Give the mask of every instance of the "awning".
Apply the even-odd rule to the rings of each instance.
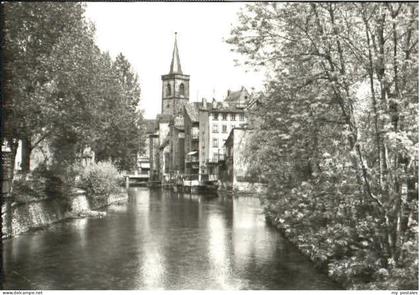
[[[197,151],[194,151],[187,153],[187,155],[194,155],[198,153]]]

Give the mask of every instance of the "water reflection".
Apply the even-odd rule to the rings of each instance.
[[[175,194],[167,191],[136,188],[130,190],[128,203],[109,206],[107,217],[99,219],[79,219],[55,225],[47,230],[30,233],[4,242],[3,256],[5,275],[4,288],[9,289],[232,289],[325,289],[338,288],[326,276],[317,272],[309,262],[284,240],[278,232],[266,226],[258,198],[232,198],[187,194]]]
[[[209,238],[208,248],[210,263],[210,267],[211,275],[215,280],[217,284],[214,288],[221,289],[233,289],[229,282],[233,279],[231,278],[232,270],[230,264],[230,258],[227,253],[226,236],[226,231],[225,227],[223,223],[224,221],[222,216],[216,213],[213,213],[208,216],[208,220]]]

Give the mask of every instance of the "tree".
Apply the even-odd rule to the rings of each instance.
[[[133,164],[132,156],[141,148],[141,114],[136,109],[139,101],[140,91],[138,80],[127,60],[121,54],[114,63],[106,53],[102,53],[94,42],[94,26],[84,19],[84,6],[79,3],[5,3],[5,100],[5,140],[11,144],[13,160],[15,158],[18,142],[22,140],[26,154],[23,167],[24,172],[28,172],[30,153],[39,144],[47,142],[53,152],[54,162],[63,167],[74,162],[86,147],[95,147],[98,152],[119,162],[120,167],[126,169]]]
[[[415,184],[417,177],[417,129],[418,71],[417,7],[411,4],[354,3],[273,3],[249,5],[239,16],[239,23],[232,31],[232,35],[228,42],[235,46],[236,51],[247,57],[246,64],[265,68],[270,76],[260,107],[256,111],[256,143],[265,143],[252,146],[250,158],[271,182],[269,206],[275,205],[281,217],[287,216],[287,223],[298,233],[319,241],[318,237],[335,235],[338,242],[344,237],[345,243],[337,246],[332,240],[316,253],[323,260],[340,252],[341,257],[374,257],[381,262],[371,267],[374,271],[381,267],[392,269],[407,262],[406,246],[416,239],[413,229],[416,225],[417,205]],[[320,250],[341,247],[342,251],[325,253]],[[297,218],[289,213],[297,210],[304,218]],[[338,212],[342,217],[334,219],[331,214]],[[350,267],[356,267],[353,261]],[[365,267],[360,272],[369,270]]]
[[[105,56],[106,64],[104,75],[108,76],[102,81],[109,81],[104,88],[110,97],[104,103],[102,112],[106,114],[105,121],[102,127],[103,132],[96,142],[95,149],[97,153],[98,159],[110,159],[115,162],[120,170],[129,170],[135,167],[137,160],[137,154],[142,150],[143,146],[144,133],[142,128],[143,120],[141,112],[138,110],[140,99],[140,88],[137,75],[133,71],[127,59],[120,53],[115,61],[111,61],[109,56]]]
[[[69,128],[71,122],[66,121],[63,116],[72,117],[78,112],[70,112],[69,107],[74,109],[81,106],[79,101],[85,98],[84,93],[88,91],[86,83],[91,72],[89,66],[93,63],[86,63],[86,59],[92,58],[93,40],[93,30],[83,19],[83,6],[79,3],[5,3],[5,10],[5,99],[6,113],[5,138],[14,146],[13,150],[15,155],[18,140],[23,140],[24,147],[27,151],[22,168],[25,172],[29,170],[29,159],[31,150],[47,138],[62,131],[63,125]],[[79,108],[78,113],[85,112]]]

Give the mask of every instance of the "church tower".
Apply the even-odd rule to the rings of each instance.
[[[189,82],[190,76],[183,74],[181,66],[177,44],[177,33],[175,33],[175,38],[171,64],[169,73],[166,75],[162,75],[162,108],[161,113],[166,114],[175,115],[181,112],[183,107],[189,100]]]

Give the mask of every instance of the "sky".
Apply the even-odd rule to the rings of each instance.
[[[237,14],[244,3],[220,3],[203,2],[199,3],[177,2],[122,3],[114,2],[92,2],[86,4],[86,17],[94,22],[96,27],[96,42],[103,51],[107,51],[114,57],[121,52],[129,61],[139,76],[142,94],[140,107],[144,110],[145,118],[152,119],[161,111],[161,76],[169,72],[174,41],[174,33],[177,32],[178,46],[183,74],[190,74],[190,101],[200,101],[204,96],[208,100],[214,97],[218,100],[222,100],[226,95],[228,89],[239,90],[242,86],[246,87],[249,91],[262,89],[264,74],[236,66],[234,60],[242,57],[230,51],[231,46],[223,40],[229,38],[231,28],[237,19]]]

